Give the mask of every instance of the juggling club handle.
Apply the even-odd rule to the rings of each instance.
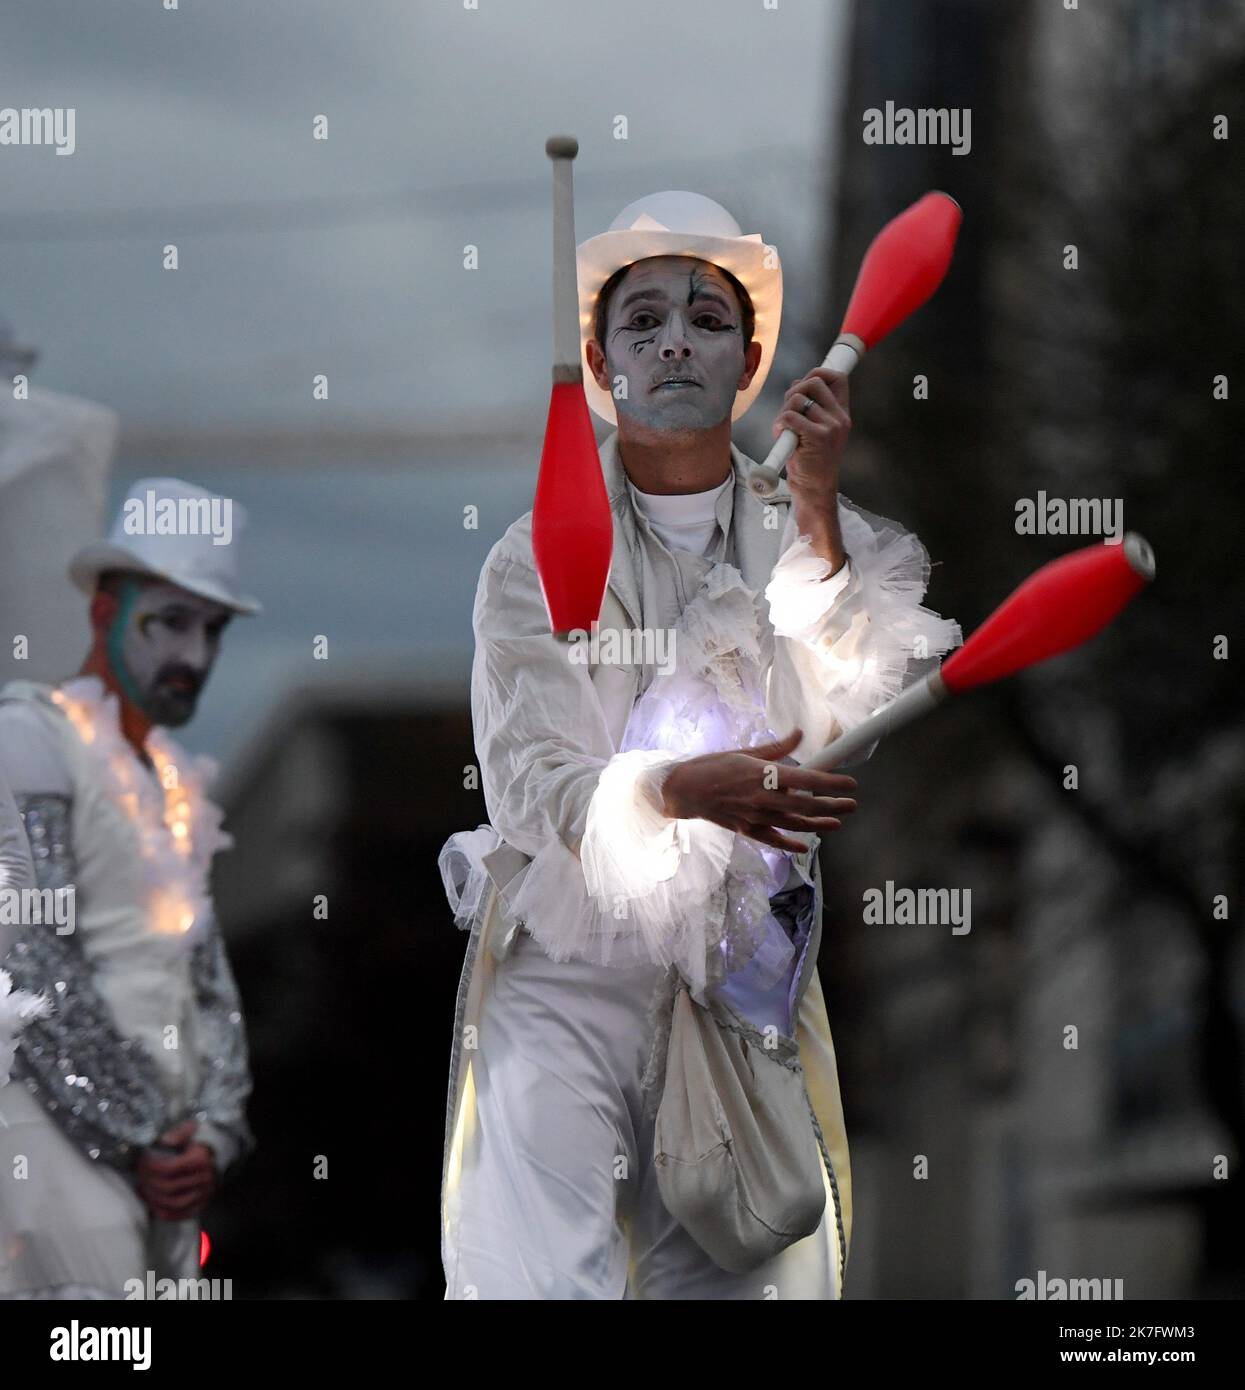
[[[879,740],[885,735],[917,718],[941,702],[948,694],[939,671],[932,671],[909,687],[893,700],[880,708],[851,730],[842,735],[805,763],[804,767],[820,770],[832,770]]]
[[[753,470],[749,478],[749,487],[758,497],[765,498],[773,496],[779,484],[787,461],[797,444],[798,436],[789,428],[783,430],[764,461]],[[841,334],[820,365],[825,368],[849,374],[860,360],[866,350],[864,342],[855,334]]]
[[[546,142],[546,152],[553,165],[553,383],[582,381],[582,372],[574,224],[572,166],[578,152],[578,142],[573,136],[552,136]]]

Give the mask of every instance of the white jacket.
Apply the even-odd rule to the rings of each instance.
[[[659,774],[674,756],[756,742],[799,726],[804,735],[793,756],[802,762],[902,690],[961,640],[958,625],[922,607],[930,561],[915,535],[840,498],[840,518],[849,565],[846,576],[820,583],[829,568],[795,532],[790,494],[784,487],[767,503],[746,486],[753,462],[732,445],[731,565],[718,564],[679,622],[679,676],[664,679],[638,663],[583,664],[569,658],[567,644],[553,639],[531,549],[531,513],[515,522],[490,552],[480,576],[474,612],[473,725],[489,825],[450,837],[439,861],[457,923],[472,932],[460,987],[446,1132],[442,1219],[450,1222],[463,1131],[472,1125],[470,1061],[461,1040],[476,1017],[489,955],[504,956],[517,929],[524,925],[550,956],[625,965],[641,959],[678,967],[697,992],[713,981],[718,949],[749,913],[724,914],[726,904],[780,885],[784,864],[767,885],[757,843],[702,821],[672,821],[660,815]],[[815,966],[822,914],[815,834],[791,870],[816,887],[815,937],[801,962],[794,1013],[809,1095],[837,1175],[844,1243],[850,1238],[850,1176],[833,1047]],[[636,519],[614,432],[599,447],[614,523],[613,562],[598,632],[604,652],[611,634],[644,627],[645,537]],[[709,705],[725,715],[722,731],[697,744]],[[761,942],[743,941],[744,957]]]
[[[20,1028],[15,1077],[0,1093],[0,1171],[28,1161],[29,1180],[0,1182],[0,1298],[60,1288],[119,1291],[151,1269],[160,1277],[191,1277],[198,1269],[198,1222],[155,1219],[137,1193],[132,1170],[133,1158],[175,1122],[194,1115],[197,1140],[210,1144],[222,1173],[254,1143],[244,1112],[251,1085],[240,1003],[206,888],[212,854],[229,843],[205,790],[210,760],[192,758],[161,730],[151,731],[145,749],[176,777],[167,782],[140,763],[121,731],[115,697],[107,698],[97,677],[85,677],[55,687],[12,681],[0,691],[0,764],[21,808],[40,890],[73,890],[74,912],[67,931],[34,918],[19,925],[4,962],[15,983],[52,1001],[50,1012]],[[184,835],[176,842],[166,820],[172,798]]]

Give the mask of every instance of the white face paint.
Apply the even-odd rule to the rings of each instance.
[[[191,719],[201,690],[218,655],[222,630],[233,615],[227,607],[164,581],[143,582],[136,595],[123,588],[120,607],[108,644],[114,672],[128,697],[156,724],[177,727]]]
[[[617,413],[651,429],[684,432],[710,428],[729,418],[746,368],[741,311],[735,291],[718,267],[692,258],[667,256],[644,259],[631,267],[610,298],[604,347],[611,386],[619,376],[627,378],[627,399],[614,398]],[[689,379],[683,384],[663,384],[671,378]]]

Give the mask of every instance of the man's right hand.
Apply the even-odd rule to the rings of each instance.
[[[703,755],[675,763],[662,782],[663,811],[669,818],[702,818],[775,848],[801,853],[807,847],[775,828],[819,833],[841,829],[841,816],[855,811],[857,802],[844,794],[856,791],[856,780],[847,775],[778,764],[798,745],[803,731],[797,728],[781,740],[744,750]],[[766,786],[766,764],[774,766]]]

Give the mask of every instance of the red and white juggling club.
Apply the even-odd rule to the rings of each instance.
[[[932,191],[890,221],[873,240],[864,256],[838,338],[821,365],[827,369],[850,373],[864,354],[931,298],[947,274],[963,214],[957,202],[944,192]],[[774,495],[786,462],[798,442],[794,431],[784,429],[764,462],[751,472],[748,485],[761,498]]]
[[[1131,531],[1117,544],[1106,542],[1080,549],[1046,564],[1024,581],[981,625],[963,645],[934,670],[806,762],[805,766],[829,771],[895,729],[921,715],[946,698],[1008,676],[1081,645],[1104,628],[1155,575],[1154,551],[1143,537]]]
[[[554,343],[551,396],[532,518],[532,550],[553,634],[563,638],[578,628],[588,633],[600,614],[612,558],[613,521],[583,386],[573,203],[572,163],[579,149],[574,137],[556,136],[546,141],[546,152],[553,164],[553,315]]]

